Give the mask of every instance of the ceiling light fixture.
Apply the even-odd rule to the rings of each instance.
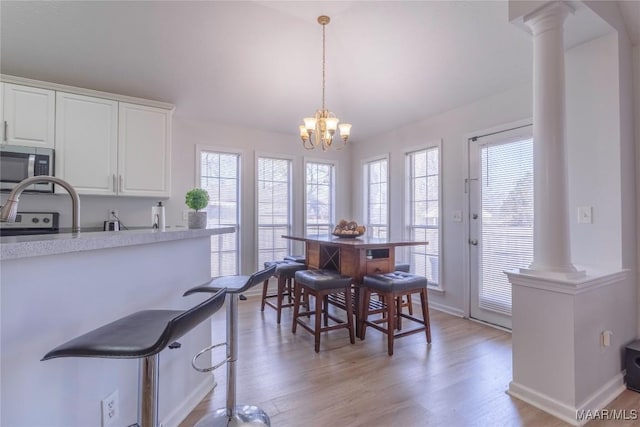
[[[345,123],[339,124],[339,119],[332,112],[325,108],[325,47],[326,43],[325,38],[325,27],[331,21],[328,16],[323,15],[318,17],[317,22],[322,25],[323,42],[322,61],[322,108],[316,111],[313,117],[304,118],[304,124],[299,126],[300,134],[304,148],[310,150],[320,146],[325,151],[332,147],[332,140],[337,128],[344,143],[338,147],[333,147],[339,149],[343,148],[347,141],[350,134],[351,124]]]

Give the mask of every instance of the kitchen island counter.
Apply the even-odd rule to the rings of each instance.
[[[51,349],[78,336],[140,310],[160,309],[185,310],[203,301],[206,296],[198,295],[182,297],[185,290],[210,281],[212,264],[211,239],[235,231],[234,226],[200,230],[172,229],[162,232],[147,229],[113,232],[87,232],[1,238],[0,285],[0,416],[0,425],[16,427],[48,426],[55,427],[101,426],[101,400],[116,390],[119,394],[119,417],[111,424],[121,426],[135,424],[137,415],[137,393],[138,361],[133,359],[62,358],[43,362],[39,360]],[[175,427],[214,386],[214,377],[195,371],[191,366],[191,357],[203,348],[211,344],[212,322],[205,321],[180,339],[181,349],[161,351],[160,358],[159,422],[168,427]],[[216,327],[224,328],[224,322]]]
[[[225,233],[231,233],[235,231],[235,227],[217,227],[205,229],[170,228],[165,231],[159,231],[148,228],[144,229],[120,231],[67,233],[24,236],[6,236],[0,237],[0,260],[6,260],[30,257],[53,255],[74,252],[156,243],[210,236]]]

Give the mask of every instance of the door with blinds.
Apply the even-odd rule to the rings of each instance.
[[[470,314],[472,318],[511,329],[511,285],[504,274],[505,270],[529,267],[533,257],[533,149],[532,126],[525,126],[469,139],[470,178],[468,182],[470,209],[469,233],[470,269]]]

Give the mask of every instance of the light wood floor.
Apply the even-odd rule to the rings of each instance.
[[[258,296],[240,302],[239,331],[240,354],[238,364],[237,403],[257,405],[268,413],[273,427],[328,426],[352,427],[427,426],[530,426],[559,427],[567,424],[507,394],[511,373],[511,337],[508,333],[470,321],[432,310],[432,344],[428,347],[423,333],[401,338],[395,342],[394,356],[388,357],[386,349],[386,337],[372,329],[368,329],[366,340],[350,345],[346,329],[323,334],[320,354],[313,352],[313,336],[299,327],[295,336],[291,332],[291,309],[284,309],[281,326],[276,326],[275,311],[267,307],[261,314]],[[225,406],[225,367],[216,372],[217,388],[201,402],[179,427],[190,427],[207,412]],[[640,410],[640,394],[627,390],[609,406],[617,409]],[[611,426],[622,427],[639,425],[640,421],[590,421],[589,427]],[[215,342],[224,340],[224,314],[222,309],[216,316]]]

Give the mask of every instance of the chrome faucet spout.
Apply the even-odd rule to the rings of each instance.
[[[72,231],[76,232],[80,231],[80,206],[79,197],[73,186],[66,181],[52,176],[36,176],[27,178],[19,183],[10,193],[6,202],[0,212],[0,221],[5,222],[14,222],[16,217],[20,194],[29,186],[36,183],[53,183],[59,185],[67,190],[71,198],[72,206]]]

